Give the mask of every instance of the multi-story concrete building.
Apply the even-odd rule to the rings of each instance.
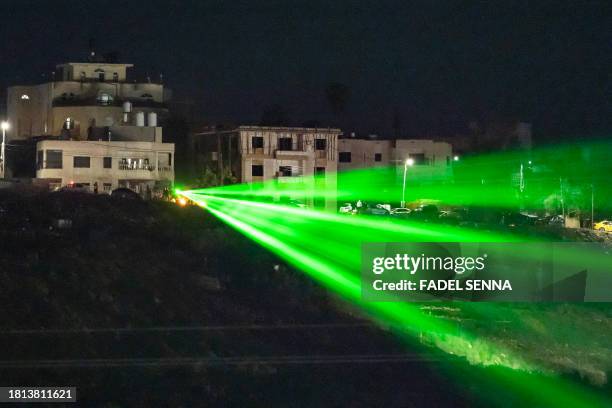
[[[125,73],[133,64],[112,64],[101,62],[86,62],[84,63],[69,63],[57,65],[55,79],[51,82],[35,85],[9,87],[7,93],[7,115],[11,126],[7,133],[7,139],[13,140],[45,135],[63,136],[75,140],[87,140],[92,128],[99,127],[125,125],[137,125],[139,120],[149,116],[149,112],[154,112],[159,119],[167,113],[164,101],[169,98],[169,92],[165,91],[163,84],[147,82],[143,83],[129,82]],[[129,102],[134,113],[130,118],[125,116],[124,102]]]
[[[350,137],[339,139],[338,144],[339,157],[338,170],[342,171],[373,167],[394,166],[399,174],[403,173],[404,162],[409,158],[414,165],[409,173],[409,177],[418,179],[425,182],[432,181],[446,181],[452,178],[452,164],[454,157],[450,143],[421,139],[406,140],[402,139],[392,140],[379,140],[374,138],[362,139]]]
[[[44,140],[37,143],[37,169],[36,174],[37,182],[47,184],[51,190],[64,186],[78,185],[86,188],[95,193],[108,193],[119,187],[129,188],[145,197],[150,196],[172,185],[174,178],[174,144],[153,141],[81,141],[59,140]]]
[[[170,186],[174,179],[174,144],[162,142],[162,128],[159,124],[167,113],[165,102],[169,95],[161,83],[140,83],[128,81],[127,70],[133,65],[106,62],[92,54],[89,61],[80,63],[74,62],[58,65],[53,81],[38,85],[9,87],[7,95],[7,107],[8,119],[11,126],[7,134],[8,140],[40,140],[37,144],[36,178],[38,183],[47,183],[52,188],[75,184],[88,185],[91,191],[100,193],[120,187],[127,187],[145,195]]]
[[[252,183],[273,181],[276,185],[277,200],[298,200],[309,206],[323,207],[335,210],[336,203],[331,195],[324,200],[322,194],[317,194],[316,189],[336,192],[336,181],[339,129],[324,128],[271,127],[261,126],[241,126],[223,130],[212,129],[192,135],[193,150],[197,161],[196,167],[213,169],[217,174],[230,173],[237,182]],[[285,195],[282,191],[293,191]]]

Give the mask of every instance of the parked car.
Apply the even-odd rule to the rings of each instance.
[[[419,221],[426,222],[433,221],[438,219],[439,211],[437,205],[423,205],[411,211],[409,217]]]
[[[391,214],[392,216],[401,217],[406,217],[410,214],[411,210],[407,208],[403,208],[401,207],[399,208],[395,208],[391,210]]]
[[[339,213],[345,214],[349,214],[353,212],[354,209],[351,203],[345,203],[344,205],[339,208]]]
[[[69,184],[60,188],[58,191],[63,192],[74,192],[87,193],[91,193],[91,191],[89,187],[89,185],[78,183],[72,183],[74,184]]]
[[[123,199],[138,200],[142,200],[142,197],[137,193],[127,188],[117,188],[111,192],[111,197],[116,198]]]
[[[390,213],[387,209],[382,206],[376,206],[374,207],[369,207],[359,212],[361,214],[372,215],[381,216],[385,216],[390,215]]]
[[[458,225],[463,221],[465,217],[459,212],[457,211],[447,210],[445,211],[441,211],[438,215],[438,219],[440,222],[452,225]]]
[[[529,226],[536,225],[536,221],[538,220],[537,216],[527,214],[508,212],[510,213],[505,213],[502,217],[501,224],[511,228],[523,226]]]
[[[606,232],[612,232],[612,221],[609,221],[605,220],[594,224],[594,229],[599,231]]]

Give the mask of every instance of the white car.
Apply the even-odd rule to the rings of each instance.
[[[351,203],[345,203],[344,205],[339,208],[339,213],[348,214],[352,213],[354,209]]]
[[[392,216],[393,215],[406,215],[410,213],[411,211],[410,209],[406,208],[396,208],[391,211]]]

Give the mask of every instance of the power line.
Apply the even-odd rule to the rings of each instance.
[[[40,334],[44,335],[63,334],[69,334],[112,333],[147,332],[173,332],[214,331],[228,331],[251,330],[257,331],[270,330],[313,329],[338,328],[352,328],[379,327],[369,323],[305,323],[303,324],[256,325],[226,325],[204,326],[163,326],[141,327],[92,328],[66,329],[22,329],[0,330],[0,335],[21,335]]]
[[[264,365],[322,365],[345,364],[370,364],[391,363],[436,362],[446,361],[446,358],[414,353],[412,354],[364,354],[342,355],[303,355],[269,356],[209,357],[182,357],[160,358],[115,358],[81,359],[26,360],[0,361],[0,369],[13,368],[102,368],[125,367],[214,366],[222,366],[227,365],[234,366],[259,364]]]

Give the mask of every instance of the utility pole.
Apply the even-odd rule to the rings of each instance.
[[[564,202],[563,189],[562,178],[559,178],[560,188],[561,203],[562,211],[562,216],[565,224],[565,209]]]
[[[594,227],[594,184],[591,184],[591,224],[591,229],[595,228]]]
[[[223,185],[223,164],[222,157],[223,155],[222,148],[221,133],[217,127],[216,133],[217,141],[217,158],[218,170],[217,168],[218,174],[218,183],[219,185]]]
[[[2,121],[0,125],[2,132],[2,140],[0,153],[1,157],[1,170],[2,174],[1,177],[4,178],[5,176],[5,161],[6,163],[5,151],[6,131],[9,127],[9,123],[6,121]]]
[[[404,164],[403,182],[402,193],[402,198],[400,207],[405,209],[405,194],[406,182],[407,170],[408,166],[412,166],[414,164],[414,160],[411,158],[407,158]]]

